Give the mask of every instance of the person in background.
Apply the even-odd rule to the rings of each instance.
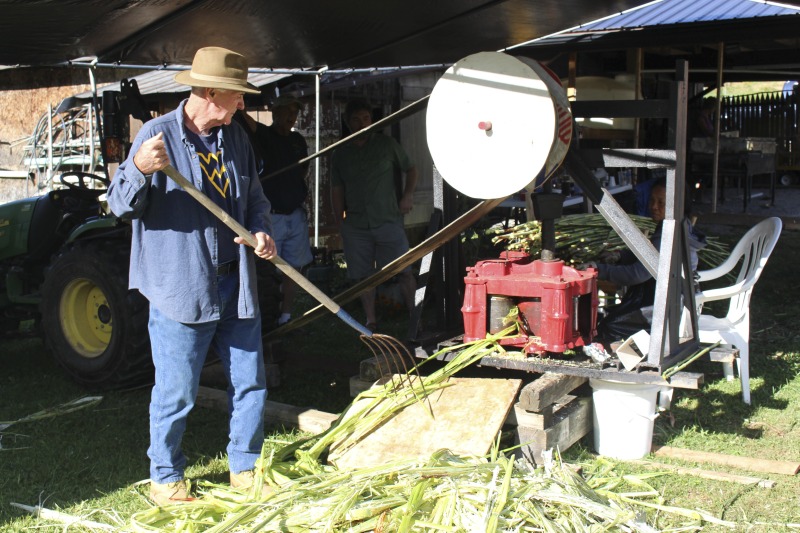
[[[341,229],[348,277],[353,280],[363,279],[408,251],[409,245],[402,218],[413,208],[413,196],[417,182],[417,171],[404,149],[394,138],[377,133],[369,132],[335,150],[332,157],[332,201],[336,223]],[[372,109],[366,100],[358,99],[348,102],[343,117],[352,134],[372,125]],[[413,308],[416,284],[409,266],[398,275],[403,297],[410,313]],[[376,290],[362,292],[361,300],[366,316],[366,328],[376,331]],[[405,173],[405,182],[398,196],[395,171]]]
[[[656,281],[647,269],[630,250],[612,252],[600,258],[603,262],[589,262],[579,268],[592,267],[598,269],[598,281],[609,282],[615,286],[625,286],[625,292],[619,305],[610,306],[597,326],[599,339],[611,342],[624,339],[643,329],[649,330],[651,322],[655,295]],[[657,225],[650,239],[657,250],[660,248],[663,222],[666,214],[666,182],[663,178],[655,181],[650,190],[649,215]],[[698,263],[698,251],[706,246],[705,236],[695,230],[691,223],[688,238],[690,254],[690,263],[692,274],[696,271]]]
[[[293,129],[303,105],[300,101],[289,96],[277,97],[270,108],[272,115],[272,126],[267,126],[256,121],[243,110],[236,114],[248,131],[258,160],[262,186],[270,202],[273,231],[272,236],[276,244],[278,255],[298,271],[314,260],[310,245],[308,219],[304,206],[308,193],[306,178],[309,164],[294,165],[308,155],[307,143],[301,134]],[[291,278],[283,274],[281,310],[277,325],[281,326],[290,320],[297,286]]]
[[[694,136],[699,137],[713,137],[715,133],[714,113],[716,112],[716,107],[717,99],[713,97],[703,98],[703,100],[695,123]]]
[[[149,331],[155,375],[150,404],[150,498],[161,507],[190,498],[184,474],[186,459],[181,447],[188,415],[195,403],[201,373],[208,351],[213,347],[227,376],[230,414],[228,453],[231,487],[248,490],[255,482],[254,467],[262,449],[265,402],[267,394],[256,286],[255,256],[268,260],[276,254],[269,217],[270,205],[259,184],[254,154],[243,129],[230,121],[237,110],[244,108],[243,94],[261,92],[247,81],[248,63],[242,55],[217,46],[198,49],[190,70],[177,73],[175,80],[192,88],[189,96],[172,112],[146,122],[134,140],[128,158],[120,165],[108,190],[108,205],[116,215],[132,222],[129,287],[138,290],[150,301]],[[233,218],[250,230],[258,244],[253,250],[162,171],[171,164]]]

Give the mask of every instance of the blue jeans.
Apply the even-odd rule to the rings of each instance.
[[[150,446],[148,450],[151,480],[158,483],[166,483],[183,479],[186,460],[181,447],[187,416],[194,405],[199,385],[201,371],[209,349],[213,345],[220,359],[228,381],[229,415],[229,442],[227,449],[230,471],[237,472],[253,469],[262,447],[264,436],[264,413],[267,394],[262,346],[260,316],[250,319],[237,318],[238,273],[217,278],[223,308],[220,321],[192,324],[181,323],[168,318],[151,304],[150,309],[149,329],[155,373],[155,384],[152,390],[150,406]]]
[[[308,231],[308,221],[305,211],[301,208],[297,208],[290,215],[272,214],[273,233],[271,235],[275,242],[278,255],[293,267],[299,270],[313,261],[313,257],[310,246]]]

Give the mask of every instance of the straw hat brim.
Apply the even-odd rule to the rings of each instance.
[[[186,70],[178,73],[174,76],[174,80],[178,83],[194,87],[210,88],[214,88],[235,91],[239,91],[251,94],[260,94],[261,90],[255,86],[243,80],[221,79],[213,80],[207,79],[201,80],[192,76],[191,70]]]

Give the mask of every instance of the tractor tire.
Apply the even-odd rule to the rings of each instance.
[[[47,269],[42,287],[42,328],[46,345],[57,361],[75,381],[90,389],[103,390],[133,387],[153,382],[153,370],[148,331],[149,306],[147,300],[137,291],[128,289],[129,243],[122,240],[99,240],[75,243],[58,254]]]

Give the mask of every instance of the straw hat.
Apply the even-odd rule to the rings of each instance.
[[[191,70],[178,72],[174,78],[175,82],[194,87],[215,88],[254,94],[259,94],[261,90],[247,81],[248,69],[247,60],[242,55],[227,49],[219,47],[205,47],[197,50],[193,60]]]

